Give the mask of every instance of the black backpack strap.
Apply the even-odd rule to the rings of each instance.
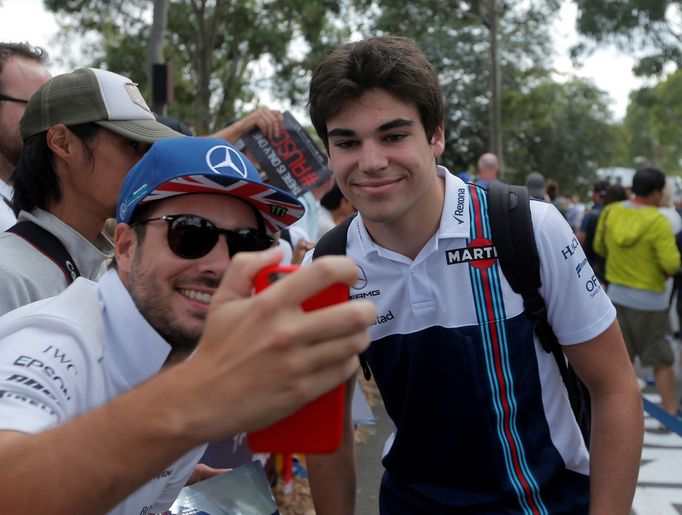
[[[533,322],[535,332],[545,351],[553,354],[568,394],[572,409],[582,432],[585,442],[589,446],[590,418],[589,393],[572,368],[568,366],[564,353],[548,320],[545,302],[539,292],[541,284],[539,256],[535,242],[527,188],[520,186],[513,186],[495,181],[488,185],[488,211],[493,241],[495,245],[500,266],[507,280],[514,291],[522,295],[525,312]]]
[[[6,205],[14,212],[14,210],[12,202],[7,198],[1,195],[0,196]]]
[[[325,255],[346,255],[347,232],[350,225],[356,214],[353,214],[340,223],[323,235],[317,243],[313,251],[312,259],[316,259]]]
[[[58,238],[48,231],[31,221],[22,221],[9,228],[6,232],[10,232],[22,238],[54,262],[62,271],[66,279],[68,284],[71,284],[80,274],[75,262],[62,243]]]
[[[287,241],[293,248],[291,233],[289,229],[285,228],[280,230],[280,239]]]
[[[536,333],[546,352],[562,351],[547,318],[545,302],[539,293],[541,283],[539,258],[535,242],[527,188],[520,186],[513,186],[495,181],[490,183],[488,190],[488,197],[489,216],[493,240],[496,247],[500,266],[507,280],[514,291],[522,295],[524,302],[524,310],[534,323]]]
[[[337,225],[322,236],[313,250],[312,260],[327,255],[346,255],[347,234],[350,225],[357,214],[353,214],[348,217],[342,222]],[[371,378],[371,371],[368,363],[362,354],[359,357],[364,378],[369,381]]]

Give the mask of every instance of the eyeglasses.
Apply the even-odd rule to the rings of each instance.
[[[8,96],[3,94],[0,94],[0,101],[4,101],[28,104],[29,101],[24,99],[20,99],[15,97]]]
[[[234,230],[220,229],[207,219],[194,215],[178,214],[176,215],[168,215],[136,222],[130,225],[138,225],[156,221],[164,221],[168,223],[167,239],[170,249],[178,256],[185,259],[198,259],[210,253],[218,241],[221,234],[225,235],[227,243],[229,256],[233,257],[236,253],[244,251],[256,251],[268,249],[273,245],[274,240],[262,230],[251,228],[242,228]]]

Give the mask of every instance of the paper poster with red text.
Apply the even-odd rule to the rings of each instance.
[[[327,178],[331,176],[331,172],[326,165],[327,160],[325,155],[290,112],[286,111],[283,115],[283,129],[277,137],[271,140],[265,137],[262,132],[258,129],[242,137],[242,143],[247,154],[269,178],[271,184],[287,191],[294,195],[299,196],[324,182]]]

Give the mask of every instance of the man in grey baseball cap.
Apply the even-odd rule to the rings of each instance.
[[[156,120],[134,82],[123,76],[101,69],[82,68],[53,78],[43,85],[30,99],[20,123],[20,129],[24,144],[13,178],[14,188],[13,203],[18,223],[0,236],[0,286],[3,291],[0,301],[0,315],[32,301],[59,294],[79,275],[95,280],[103,271],[103,263],[112,251],[111,244],[100,236],[105,220],[113,216],[122,180],[154,141],[180,135]]]

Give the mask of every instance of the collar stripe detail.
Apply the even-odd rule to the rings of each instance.
[[[524,447],[517,428],[517,408],[512,371],[509,356],[509,342],[506,331],[505,322],[506,316],[503,302],[499,271],[499,264],[488,268],[480,269],[473,266],[469,267],[472,289],[474,297],[479,328],[481,332],[487,375],[491,392],[492,409],[496,418],[497,434],[502,451],[509,480],[516,493],[520,505],[526,515],[548,515],[549,511],[542,500],[539,487],[526,458]],[[487,206],[487,197],[483,190],[474,185],[469,185],[470,195],[469,209],[471,221],[469,243],[478,238],[485,238],[492,241]]]

